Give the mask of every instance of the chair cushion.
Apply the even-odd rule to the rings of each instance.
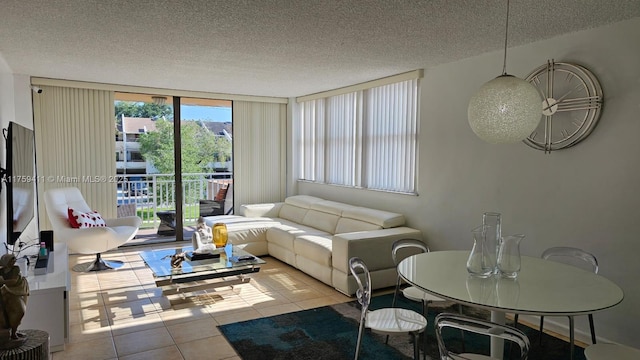
[[[75,228],[105,227],[106,223],[102,217],[97,211],[93,211],[85,213],[79,211],[72,208],[68,208],[69,220],[70,225]]]
[[[225,186],[220,188],[214,198],[214,200],[219,202],[225,200],[227,191],[228,191],[228,187]]]

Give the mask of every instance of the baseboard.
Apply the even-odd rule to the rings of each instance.
[[[569,339],[569,324],[567,316],[545,316],[544,327],[545,332],[549,331],[560,335]],[[584,330],[576,324],[575,326],[574,333],[576,344],[581,343],[587,345],[591,345],[591,335],[587,324],[585,330]],[[531,315],[519,315],[519,322],[525,322],[534,329],[538,329],[540,321],[540,317]],[[599,344],[601,342],[606,343],[613,343],[610,339],[598,336],[598,326],[596,320],[595,327],[596,339]],[[574,318],[577,324],[579,318],[584,318],[586,323],[587,315],[581,315]]]

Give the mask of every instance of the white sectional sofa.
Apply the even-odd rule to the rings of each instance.
[[[395,285],[397,274],[391,255],[391,246],[394,241],[403,238],[422,239],[421,231],[403,226],[406,220],[402,214],[355,206],[305,195],[297,195],[286,198],[284,202],[242,205],[239,210],[241,216],[215,216],[204,218],[207,225],[212,226],[219,221],[227,225],[229,240],[234,244],[257,256],[270,255],[304,272],[350,296],[354,294],[357,286],[349,271],[348,260],[355,256],[363,258],[371,273],[372,283],[375,289],[387,287]],[[195,247],[199,245],[199,238],[196,232],[193,239]]]

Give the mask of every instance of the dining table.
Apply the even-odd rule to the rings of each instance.
[[[505,325],[506,313],[534,315],[539,316],[574,316],[588,314],[607,309],[619,304],[624,298],[623,290],[612,281],[602,276],[578,267],[559,262],[528,256],[521,256],[521,270],[515,279],[502,277],[498,274],[483,278],[469,274],[466,267],[470,251],[453,250],[449,251],[434,251],[410,256],[401,261],[397,267],[399,275],[408,283],[436,296],[461,304],[491,311],[491,321]],[[491,345],[491,356],[501,359],[504,351],[502,339],[492,338]],[[573,322],[570,322],[570,352],[573,359],[574,349]]]

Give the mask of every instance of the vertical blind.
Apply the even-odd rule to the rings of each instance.
[[[234,183],[234,204],[239,204],[266,202],[276,202],[281,201],[285,198],[286,184],[285,178],[286,170],[286,104],[240,101],[234,101],[232,114],[234,139],[233,143]]]
[[[116,184],[113,180],[116,173],[114,157],[115,156],[114,95],[112,91],[72,88],[42,85],[43,92],[33,97],[34,119],[34,131],[36,139],[36,159],[38,178],[42,180],[38,184],[39,219],[41,229],[51,229],[44,203],[44,193],[47,189],[70,186],[79,188],[88,204],[106,217],[116,217]]]
[[[417,156],[418,152],[418,78],[397,82],[345,93],[300,102],[299,107],[300,124],[299,163],[302,179],[324,183],[408,193],[416,193]]]

